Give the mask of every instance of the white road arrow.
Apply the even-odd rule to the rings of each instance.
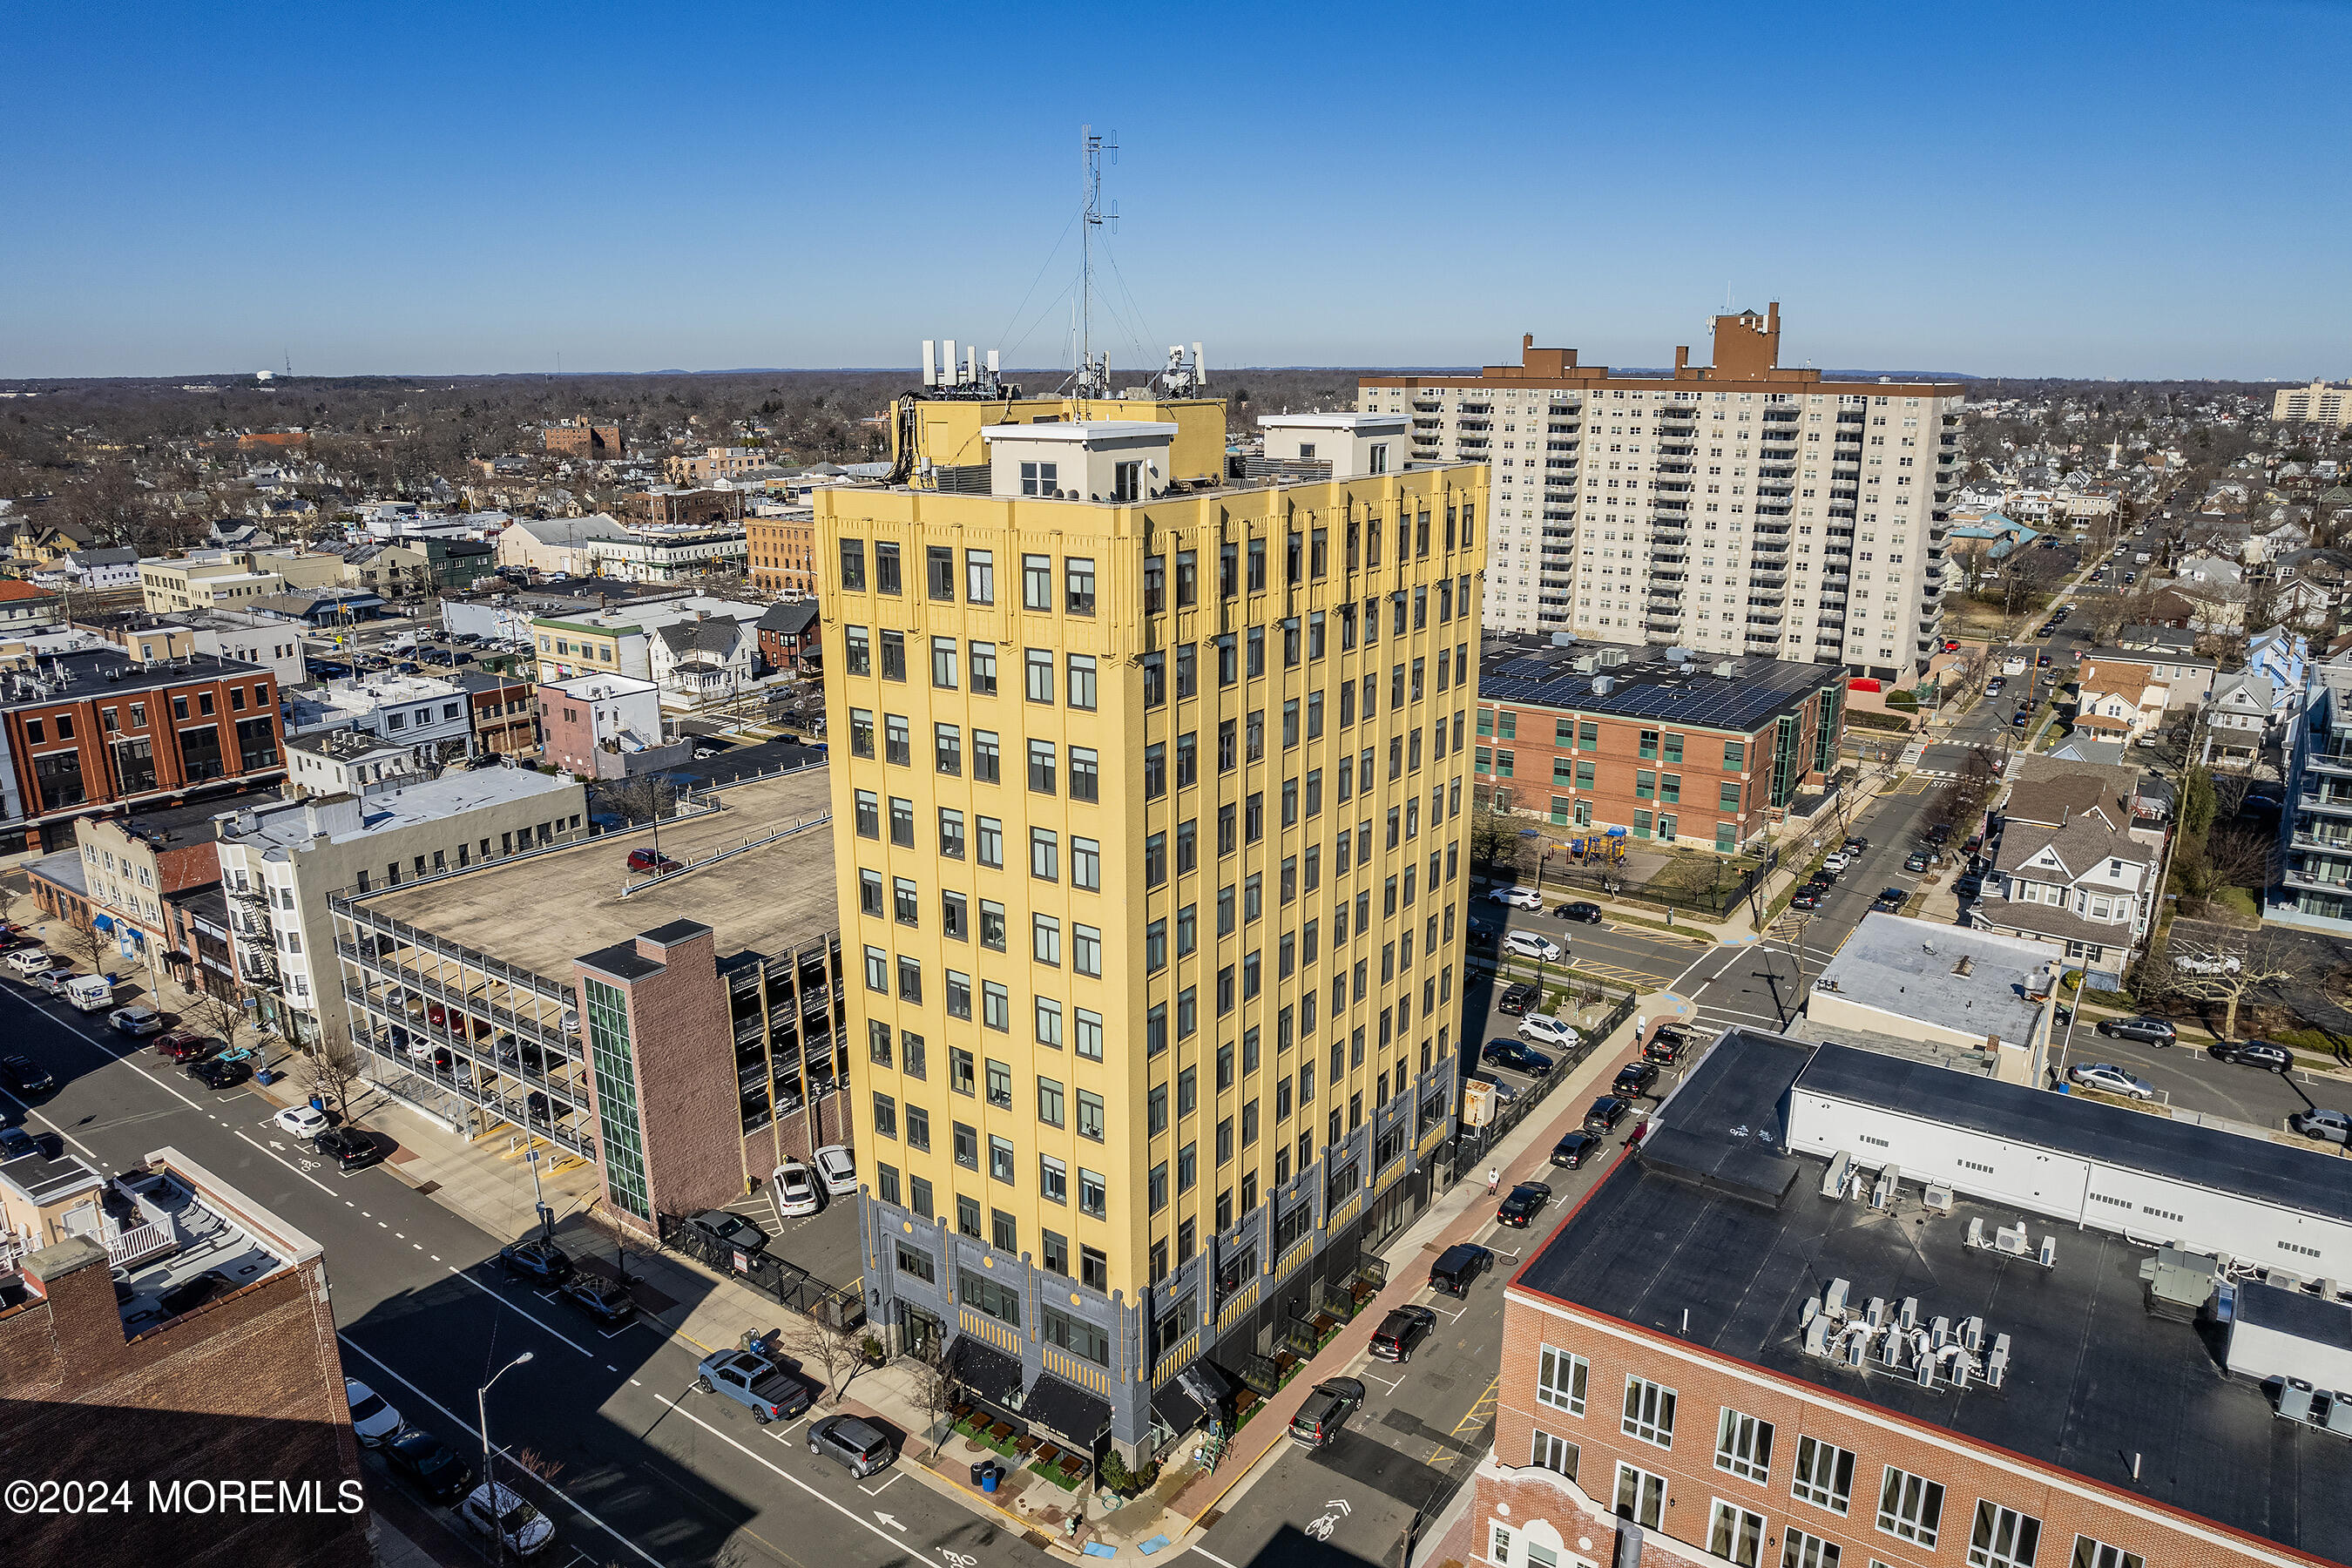
[[[905,1531],[906,1526],[890,1514],[877,1510],[874,1516],[882,1523],[893,1529]]]
[[[1336,1509],[1344,1516],[1351,1513],[1351,1509],[1349,1503],[1344,1500],[1328,1500],[1326,1504],[1327,1509]]]

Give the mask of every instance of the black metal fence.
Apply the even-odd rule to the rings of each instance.
[[[844,1333],[864,1326],[866,1315],[863,1290],[832,1286],[794,1265],[762,1252],[748,1254],[715,1240],[680,1216],[663,1214],[656,1216],[662,1243],[777,1300],[780,1304]]]
[[[1441,1165],[1433,1171],[1433,1185],[1446,1189],[1468,1175],[1475,1174],[1479,1164],[1498,1143],[1551,1094],[1577,1067],[1600,1049],[1615,1029],[1634,1015],[1639,1003],[1639,994],[1629,989],[1622,992],[1612,1008],[1589,1030],[1580,1031],[1578,1046],[1562,1053],[1552,1070],[1501,1102],[1485,1127],[1461,1129],[1451,1142],[1450,1169]]]
[[[1546,868],[1541,889],[1549,907],[1555,900],[1563,901],[1585,895],[1716,920],[1741,905],[1763,868],[1758,861],[1738,861],[1738,880],[1706,890],[1631,881],[1621,866],[1571,866],[1563,870]]]

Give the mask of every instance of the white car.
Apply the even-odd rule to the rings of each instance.
[[[529,1556],[544,1549],[553,1539],[554,1526],[541,1512],[502,1484],[487,1483],[475,1489],[456,1510],[467,1526],[485,1537],[502,1536],[506,1548],[520,1556]]]
[[[1833,852],[1825,858],[1822,863],[1822,869],[1834,874],[1843,874],[1853,863],[1854,858],[1841,850]]]
[[[1565,948],[1536,932],[1514,931],[1507,935],[1501,943],[1502,950],[1507,953],[1557,963],[1565,956]]]
[[[2152,1085],[2111,1064],[2084,1063],[2070,1068],[2067,1076],[2074,1082],[2084,1087],[2139,1100],[2149,1100],[2155,1098],[2156,1090]]]
[[[363,1383],[346,1377],[345,1383],[353,1431],[360,1442],[366,1447],[377,1447],[402,1429],[404,1423],[398,1412]]]
[[[788,1160],[773,1171],[772,1191],[776,1211],[781,1219],[815,1215],[822,1205],[814,1175],[807,1165],[797,1160]]]
[[[329,1120],[321,1111],[307,1104],[282,1108],[272,1120],[278,1129],[294,1137],[308,1140],[329,1128]]]
[[[1491,890],[1487,896],[1494,901],[1514,907],[1530,910],[1540,910],[1542,899],[1537,890],[1522,886],[1512,886]]]
[[[1532,1015],[1522,1019],[1517,1030],[1518,1035],[1538,1044],[1564,1049],[1571,1049],[1579,1044],[1580,1037],[1576,1031],[1555,1017],[1543,1015]]]
[[[2242,961],[2235,954],[2182,954],[2174,959],[2176,968],[2179,973],[2198,976],[2216,976],[2237,973],[2242,966]]]
[[[13,952],[6,956],[5,963],[20,974],[28,977],[58,966],[58,961],[54,955],[39,948],[27,948]]]
[[[857,1190],[854,1157],[849,1148],[842,1145],[827,1145],[814,1150],[812,1160],[819,1179],[829,1194],[838,1196],[854,1195]]]

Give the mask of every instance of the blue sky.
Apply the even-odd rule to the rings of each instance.
[[[1118,130],[1123,151],[1106,181],[1121,211],[1103,338],[1121,365],[1197,337],[1217,364],[1453,364],[1510,357],[1523,331],[1598,363],[1661,364],[1725,302],[1782,300],[1790,363],[2028,374],[2294,377],[2352,371],[2352,216],[2336,136],[2352,63],[2352,9],[2343,5],[1475,6],[1007,6],[28,5],[13,14],[6,169],[0,176],[0,375],[176,374],[293,365],[312,374],[792,366],[911,365],[923,336],[1003,345],[1013,365],[1064,363],[1080,123]]]

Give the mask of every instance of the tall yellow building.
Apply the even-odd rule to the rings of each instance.
[[[1407,468],[1400,425],[1375,416],[1327,416],[1256,478],[1181,472],[1199,404],[1181,421],[1063,417],[982,428],[988,493],[890,488],[815,492],[836,841],[869,1299],[898,1345],[947,1342],[972,1391],[1074,1444],[1116,1443],[1131,1460],[1189,1426],[1200,1377],[1175,1378],[1200,1356],[1248,1374],[1358,1270],[1363,1239],[1389,1234],[1427,1201],[1426,1155],[1449,1135],[1461,968],[1486,468],[1472,464]]]

